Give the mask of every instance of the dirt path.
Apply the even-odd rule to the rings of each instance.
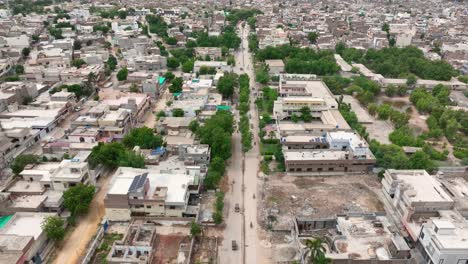
[[[102,178],[99,185],[101,187],[91,203],[88,214],[79,220],[76,228],[64,240],[64,241],[57,250],[57,254],[53,262],[54,264],[73,263],[79,263],[80,258],[86,253],[87,246],[97,231],[99,225],[105,213],[103,202],[111,177]]]

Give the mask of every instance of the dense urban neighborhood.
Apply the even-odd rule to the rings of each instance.
[[[320,0],[216,0],[177,1],[92,0],[1,0],[0,5],[0,264],[272,264],[468,264],[468,2],[464,0]]]

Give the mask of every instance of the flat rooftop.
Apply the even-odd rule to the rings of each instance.
[[[401,181],[406,185],[411,187],[415,191],[408,195],[410,200],[417,202],[442,202],[453,201],[443,188],[441,183],[434,177],[430,175],[424,170],[388,170],[387,172],[395,179]]]
[[[295,161],[318,160],[344,160],[347,153],[349,153],[348,151],[334,150],[316,150],[296,151],[294,150],[288,151],[287,150],[282,153],[284,153],[284,157],[286,161]]]
[[[147,195],[151,198],[154,194],[156,187],[167,187],[167,191],[165,201],[167,203],[185,203],[185,195],[187,191],[187,186],[194,182],[195,176],[176,171],[165,173],[167,172],[158,171],[158,169],[153,167],[149,167],[146,169],[137,169],[125,167],[120,167],[114,175],[107,194],[122,195],[127,194],[130,186],[136,176],[148,173],[147,177],[150,183],[150,189]]]
[[[367,219],[366,217],[360,216],[352,217],[337,217],[337,226],[342,235],[334,241],[334,243],[338,251],[327,255],[335,259],[347,259],[351,254],[354,259],[371,259],[388,260],[391,258],[391,254],[387,250],[385,245],[389,243],[395,236],[387,229],[392,225],[385,216],[378,216],[373,219]],[[409,247],[403,243],[403,249],[409,251]]]
[[[441,211],[441,217],[437,218],[432,218],[427,224],[431,226],[436,226],[440,229],[450,230],[450,232],[437,233],[433,233],[434,240],[438,242],[442,247],[447,249],[468,250],[468,221],[455,212],[453,211]]]
[[[13,217],[0,231],[0,235],[5,234],[10,235],[27,236],[31,236],[37,239],[42,233],[42,229],[41,225],[45,218],[49,216],[53,216],[58,215],[55,213],[16,213]]]

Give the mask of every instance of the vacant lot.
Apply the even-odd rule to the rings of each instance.
[[[188,236],[181,234],[161,235],[157,234],[156,237],[156,241],[154,245],[156,252],[152,260],[152,264],[173,264],[177,263],[177,258],[179,247],[181,243],[185,243],[189,244],[190,240]]]
[[[352,212],[370,212],[383,211],[383,205],[379,200],[375,192],[380,190],[381,187],[377,177],[372,175],[348,175],[344,176],[318,177],[313,177],[271,176],[266,183],[262,214],[261,220],[265,226],[270,222],[270,228],[282,230],[286,230],[290,227],[291,221],[295,216],[310,217],[331,217],[337,214]]]

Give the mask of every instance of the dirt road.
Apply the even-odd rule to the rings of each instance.
[[[111,177],[102,178],[98,185],[100,188],[91,203],[89,211],[87,215],[78,220],[77,226],[70,234],[65,237],[63,244],[59,245],[60,248],[57,249],[57,254],[53,262],[55,264],[61,264],[68,263],[66,264],[78,263],[81,258],[86,252],[87,246],[97,231],[98,227],[101,222],[103,217],[105,214],[103,202]]]

